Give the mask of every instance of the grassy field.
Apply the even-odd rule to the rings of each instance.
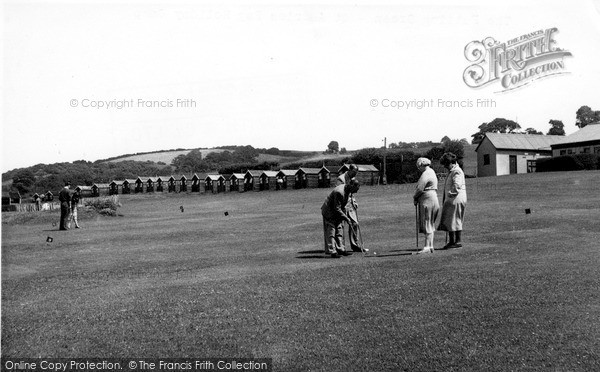
[[[2,355],[9,357],[272,357],[276,371],[322,371],[470,371],[487,370],[600,371],[600,200],[598,192],[600,172],[568,172],[469,179],[464,248],[415,256],[413,185],[364,186],[357,196],[365,246],[378,253],[333,259],[323,256],[320,208],[328,189],[209,195],[134,195],[121,198],[120,217],[100,217],[91,212],[82,213],[81,230],[56,231],[57,213],[32,216],[2,215]],[[444,236],[437,234],[435,247],[443,246]]]

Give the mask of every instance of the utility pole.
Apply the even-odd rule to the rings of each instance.
[[[384,143],[383,162],[383,177],[382,181],[383,185],[385,185],[387,184],[386,167],[386,162],[387,144],[386,137],[384,137]]]

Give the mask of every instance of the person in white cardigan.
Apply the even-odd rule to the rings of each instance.
[[[441,216],[438,230],[447,231],[449,235],[449,243],[443,248],[445,249],[462,247],[461,237],[463,228],[463,223],[467,201],[467,196],[464,172],[457,163],[457,157],[452,153],[445,153],[439,161],[449,172],[445,181]]]
[[[418,214],[418,218],[419,232],[425,234],[425,244],[423,249],[416,253],[433,253],[434,249],[433,245],[435,228],[435,224],[439,211],[439,205],[437,193],[438,180],[434,170],[430,168],[431,163],[430,159],[422,157],[417,160],[416,166],[422,173],[417,183],[415,192],[413,197],[415,206],[417,206]]]

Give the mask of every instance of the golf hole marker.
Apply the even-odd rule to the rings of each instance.
[[[531,214],[531,210],[532,209],[529,208],[525,209],[525,214]]]
[[[225,211],[224,214],[226,216],[230,215],[229,214],[228,211]]]
[[[48,236],[46,240],[47,243],[49,243],[53,242],[53,238],[49,236]]]

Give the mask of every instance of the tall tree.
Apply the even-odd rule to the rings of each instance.
[[[565,135],[564,126],[564,124],[559,120],[550,120],[549,123],[551,127],[547,134],[548,135]]]
[[[499,133],[513,133],[521,128],[519,124],[514,121],[502,118],[496,118],[488,123],[483,123],[478,127],[480,131],[470,136],[473,137],[472,144],[476,144],[480,143],[483,139],[486,133],[492,132]]]
[[[339,143],[336,141],[331,141],[328,145],[328,147],[327,152],[336,153],[339,151]]]
[[[591,123],[600,122],[600,111],[594,111],[588,106],[583,105],[576,112],[576,126],[580,128],[584,128],[586,126]]]

